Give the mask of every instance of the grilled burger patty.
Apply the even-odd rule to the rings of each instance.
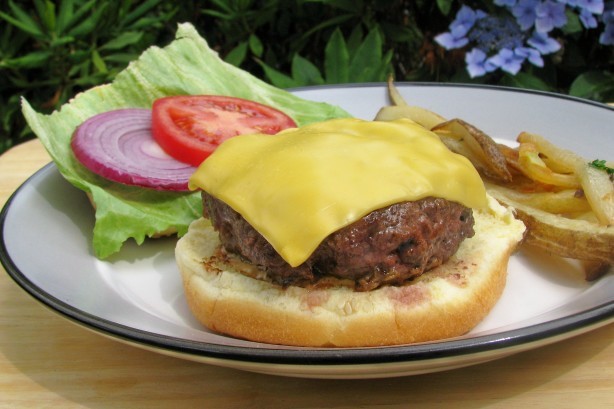
[[[322,278],[331,277],[353,282],[355,291],[368,291],[386,284],[398,285],[442,264],[455,253],[463,240],[474,235],[472,210],[460,204],[439,198],[429,197],[417,201],[398,203],[372,212],[355,222],[328,236],[303,264],[292,268],[257,231],[238,213],[223,202],[203,191],[204,216],[210,219],[226,251],[236,254],[265,271],[269,280],[284,287],[294,285],[305,287],[315,284]]]

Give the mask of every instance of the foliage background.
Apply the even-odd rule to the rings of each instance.
[[[80,91],[109,81],[143,50],[152,45],[164,46],[173,39],[178,22],[191,22],[208,42],[225,60],[283,88],[319,84],[384,81],[390,73],[399,81],[483,83],[536,89],[573,95],[603,102],[614,101],[614,47],[598,44],[598,30],[569,27],[554,34],[564,47],[558,53],[547,56],[544,67],[525,66],[516,76],[501,71],[477,78],[470,78],[465,68],[464,49],[446,51],[433,40],[436,35],[447,30],[457,11],[463,4],[486,10],[494,10],[493,1],[421,0],[224,0],[190,1],[144,0],[57,0],[3,0],[0,4],[0,153],[15,144],[33,137],[21,114],[19,100],[24,95],[39,112],[51,112]]]

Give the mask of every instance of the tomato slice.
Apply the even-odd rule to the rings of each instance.
[[[240,134],[257,133],[274,134],[286,128],[296,127],[296,123],[284,113],[274,108],[257,102],[235,97],[212,95],[196,95],[192,96],[177,96],[165,97],[155,100],[152,108],[152,133],[154,138],[166,153],[178,160],[196,167],[213,152],[223,141]]]

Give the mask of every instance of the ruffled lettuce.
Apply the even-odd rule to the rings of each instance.
[[[301,126],[310,123],[349,115],[341,108],[327,104],[308,101],[266,83],[246,72],[222,61],[191,24],[180,24],[175,39],[165,48],[151,47],[119,74],[112,83],[93,88],[76,96],[59,110],[49,115],[35,112],[26,99],[22,100],[22,111],[29,125],[48,151],[60,172],[66,180],[89,195],[95,204],[95,225],[93,233],[93,248],[97,258],[106,258],[120,250],[124,242],[132,238],[139,244],[156,233],[172,230],[182,236],[187,230],[189,223],[202,215],[202,206],[199,193],[172,193],[134,187],[112,182],[93,174],[76,161],[70,148],[70,139],[75,128],[82,122],[95,114],[123,107],[149,107],[156,98],[172,95],[193,94],[214,94],[234,96],[254,100],[277,108],[288,114]]]

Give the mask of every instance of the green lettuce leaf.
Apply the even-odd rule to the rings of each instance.
[[[163,48],[151,47],[119,74],[112,83],[96,87],[77,95],[57,111],[49,115],[37,113],[26,100],[22,100],[22,111],[30,127],[48,151],[60,172],[66,180],[89,195],[95,204],[95,225],[93,235],[93,246],[96,257],[106,258],[120,250],[124,242],[131,238],[139,244],[159,232],[176,231],[181,237],[187,230],[189,223],[202,215],[202,206],[199,192],[183,193],[165,192],[129,186],[109,181],[94,174],[82,166],[75,158],[70,148],[70,139],[75,128],[86,119],[98,113],[125,107],[149,107],[156,98],[172,95],[195,94],[214,94],[234,96],[254,100],[277,108],[289,115],[301,126],[310,123],[350,115],[342,109],[328,104],[308,101],[266,83],[246,72],[223,61],[208,45],[191,24],[179,24],[175,40]]]

